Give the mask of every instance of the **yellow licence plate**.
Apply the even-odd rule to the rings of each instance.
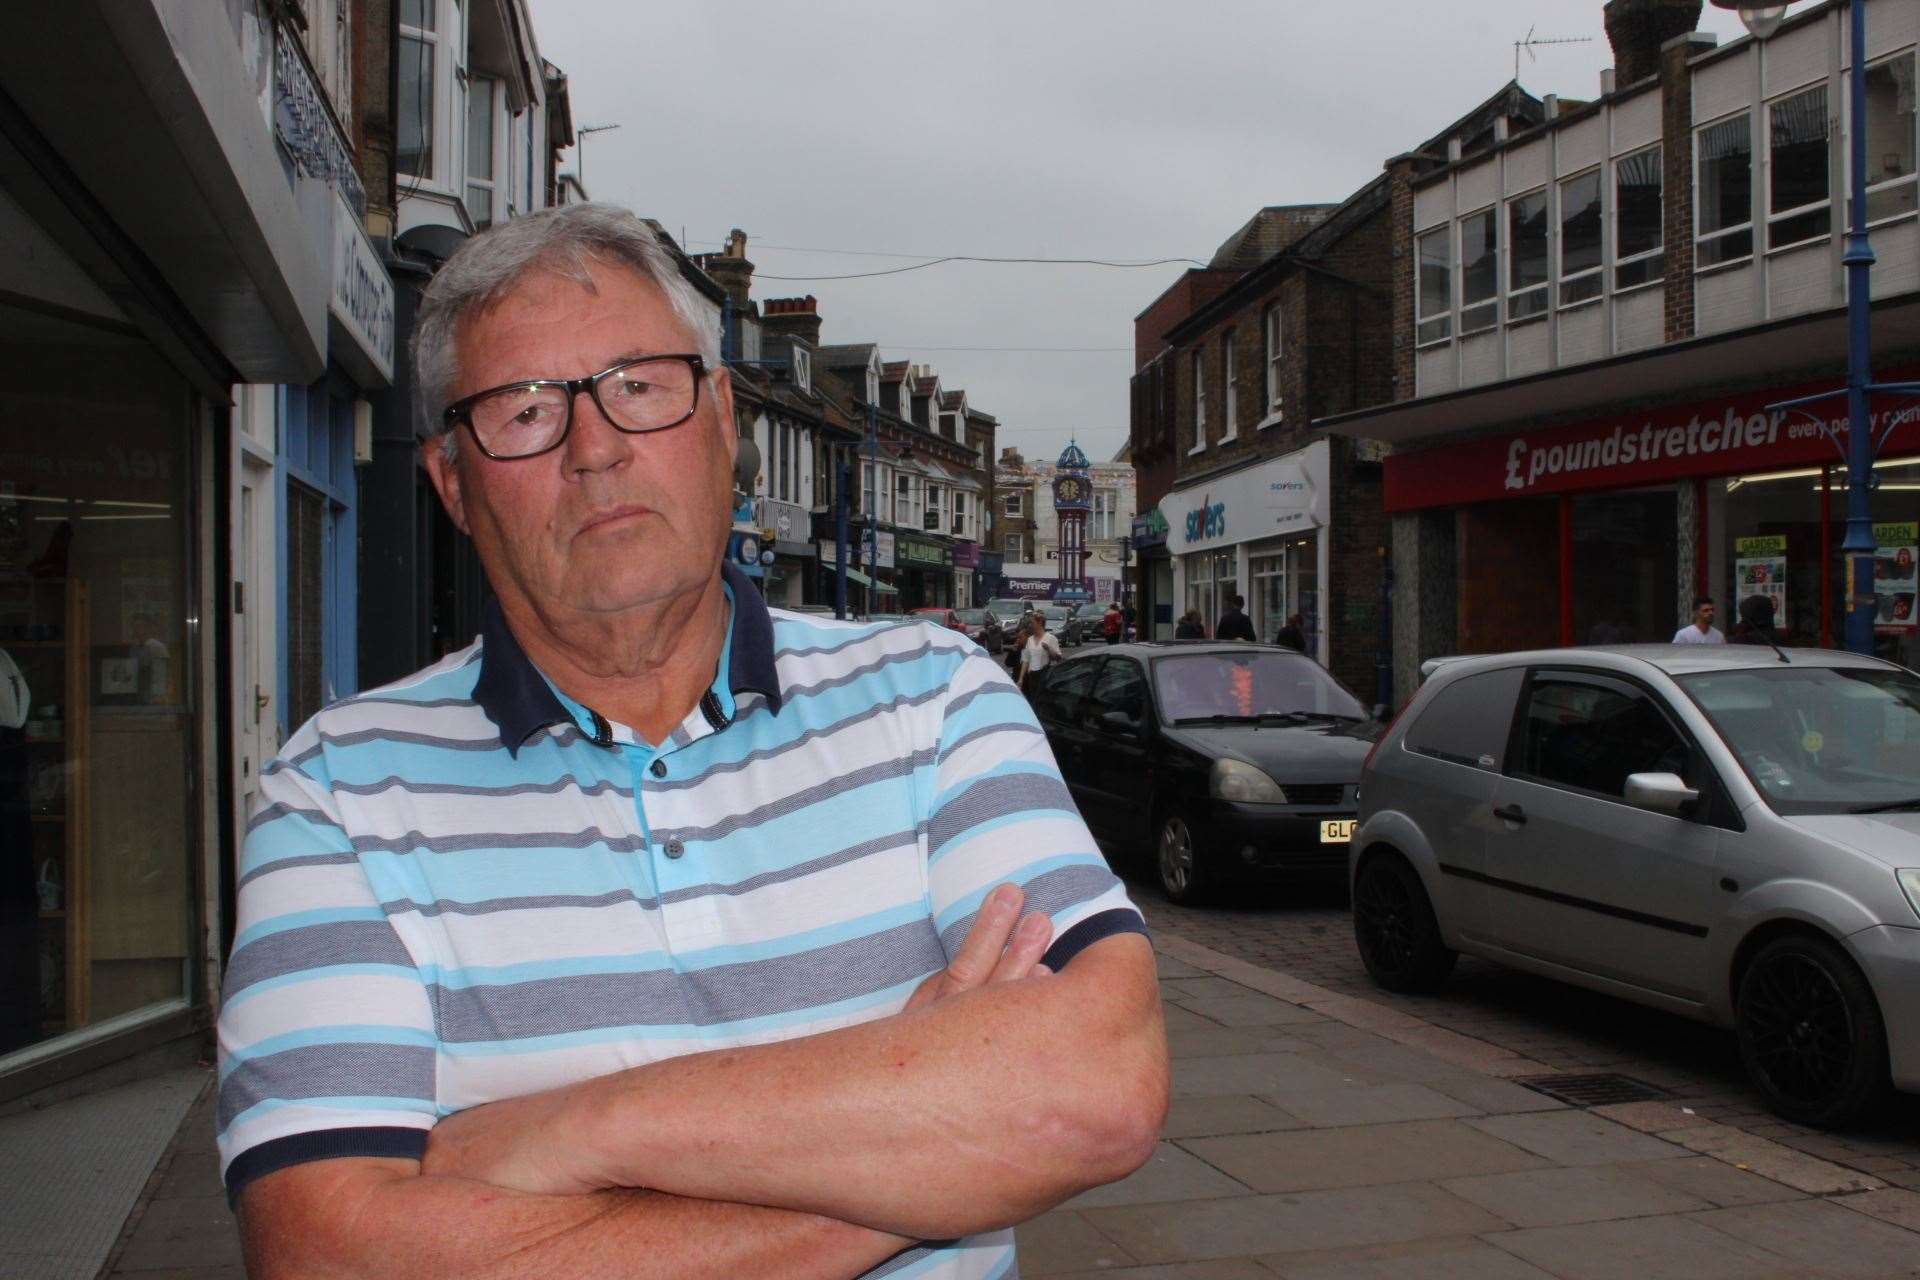
[[[1347,843],[1351,842],[1357,819],[1340,819],[1338,820],[1323,820],[1320,825],[1320,839],[1322,843]]]

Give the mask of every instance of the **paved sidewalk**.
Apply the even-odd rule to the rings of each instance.
[[[1664,1103],[1574,1110],[1508,1080],[1550,1067],[1411,1016],[1161,934],[1158,945],[1174,1065],[1174,1104],[1155,1158],[1129,1180],[1093,1191],[1019,1229],[1023,1275],[1121,1280],[1364,1280],[1375,1276],[1475,1280],[1784,1280],[1788,1277],[1920,1278],[1920,1195]],[[199,1099],[154,1175],[102,1276],[141,1280],[239,1280],[238,1245],[217,1181],[207,1091]]]

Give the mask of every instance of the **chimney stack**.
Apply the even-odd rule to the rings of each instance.
[[[817,301],[813,295],[798,298],[769,299],[763,304],[761,321],[763,333],[769,336],[798,337],[816,349],[820,346],[821,319],[817,311]]]
[[[736,227],[731,232],[722,253],[701,255],[699,261],[708,275],[726,291],[737,314],[748,314],[754,264],[746,257],[747,235]]]
[[[1617,85],[1624,87],[1658,74],[1660,49],[1668,41],[1696,30],[1703,10],[1703,0],[1608,0],[1604,8],[1604,26],[1614,53]]]

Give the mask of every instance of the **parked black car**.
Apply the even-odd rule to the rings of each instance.
[[[1364,758],[1384,728],[1348,690],[1311,659],[1287,648],[1239,643],[1146,643],[1103,647],[1069,657],[1045,671],[1030,696],[1074,799],[1097,839],[1117,863],[1148,857],[1169,900],[1189,903],[1226,884],[1343,876],[1357,807],[1357,787]]]

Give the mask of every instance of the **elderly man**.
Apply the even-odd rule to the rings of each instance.
[[[768,611],[748,580],[722,565],[736,437],[730,389],[705,308],[649,228],[626,212],[586,204],[516,220],[474,239],[446,264],[423,298],[414,348],[421,395],[434,405],[422,459],[454,522],[473,539],[497,598],[476,644],[403,681],[330,707],[294,735],[268,771],[242,859],[238,934],[223,993],[219,1117],[224,1177],[240,1208],[250,1271],[268,1277],[936,1276],[997,1278],[1015,1270],[1010,1226],[1146,1160],[1165,1112],[1168,1070],[1151,955],[1136,912],[1097,854],[1025,703],[997,666],[955,632],[914,623],[866,627]]]

